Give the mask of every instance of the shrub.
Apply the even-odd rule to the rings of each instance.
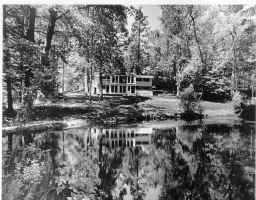
[[[215,71],[210,71],[205,75],[200,78],[200,80],[195,79],[194,81],[195,85],[195,89],[202,92],[202,99],[204,100],[216,102],[226,102],[227,100],[231,100],[231,89],[230,80],[224,76],[224,75]]]
[[[190,84],[190,86],[185,89],[181,94],[180,101],[180,106],[184,113],[202,113],[202,109],[199,102],[200,101],[198,93],[195,92],[192,84]]]

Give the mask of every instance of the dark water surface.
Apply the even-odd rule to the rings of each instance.
[[[168,121],[163,124],[159,122],[126,126],[109,129],[98,127],[84,127],[54,132],[53,131],[29,134],[18,133],[3,137],[2,188],[2,199],[7,200],[25,199],[30,200],[57,200],[72,199],[77,200],[116,199],[120,200],[125,199],[172,200],[254,200],[255,166],[255,124],[238,122],[233,124],[226,120],[215,123],[195,123],[191,124]]]

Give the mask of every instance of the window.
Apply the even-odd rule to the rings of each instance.
[[[115,85],[115,93],[117,93],[118,89],[117,85],[116,87]]]
[[[123,93],[126,93],[126,86],[123,86]]]
[[[131,137],[134,137],[134,130],[132,130],[131,135]]]
[[[114,84],[115,80],[115,77],[113,75],[112,77],[112,81]]]
[[[130,76],[128,76],[128,83],[130,83]]]
[[[94,94],[96,94],[97,90],[95,86],[94,89]]]
[[[131,93],[135,93],[135,86],[131,86]]]
[[[120,86],[120,93],[122,93],[122,86]]]
[[[128,91],[130,91],[130,86],[128,86]]]
[[[151,90],[153,88],[150,86],[136,86],[136,89],[140,90],[138,89],[143,90]]]
[[[114,86],[111,86],[111,92],[114,93]]]
[[[120,83],[126,83],[126,76],[120,76]]]
[[[109,86],[107,84],[106,89],[106,93],[109,93]]]
[[[134,81],[133,76],[131,76],[131,83],[135,82]]]

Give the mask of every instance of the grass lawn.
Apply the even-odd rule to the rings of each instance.
[[[154,109],[159,110],[170,113],[174,113],[178,111],[179,107],[179,99],[175,98],[176,97],[164,96],[153,96],[152,98],[144,102],[139,103],[140,106],[145,110],[150,110]],[[233,110],[233,106],[231,102],[223,103],[218,103],[205,101],[201,101],[201,105],[203,109],[204,114],[210,116],[208,117],[215,116],[226,116],[235,115]]]

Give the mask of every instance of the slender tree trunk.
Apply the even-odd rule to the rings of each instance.
[[[27,111],[28,117],[27,115],[28,119],[30,116],[29,116],[32,110],[33,104],[33,91],[31,91],[31,78],[33,75],[32,70],[31,68],[27,68],[26,70],[25,68],[25,79],[24,83],[26,90],[25,98],[23,99],[26,101],[24,101]],[[29,5],[28,10],[29,13],[28,18],[28,28],[25,37],[28,41],[33,42],[35,42],[34,38],[35,26],[35,22],[36,10],[34,7],[30,7]],[[33,65],[33,63],[29,63],[32,65]]]
[[[28,11],[29,9],[28,23],[28,27],[25,38],[31,42],[35,42],[34,38],[35,26],[36,9],[34,7],[30,7],[29,5]],[[31,83],[30,84],[31,80],[30,80],[33,75],[30,68],[28,69],[26,69],[25,74],[25,87],[30,87]]]
[[[33,42],[35,41],[34,38],[35,22],[36,10],[34,7],[33,7],[29,7],[29,22],[27,31],[26,36],[29,41]]]
[[[93,75],[92,64],[90,67],[90,73],[89,86],[89,100],[91,104],[92,101],[92,79]]]
[[[233,33],[231,33],[232,39],[232,49],[233,59],[232,74],[231,78],[232,86],[232,96],[237,89],[237,86],[236,81],[237,83],[236,77],[237,79],[236,75],[237,76],[236,72],[237,66],[236,57],[235,42],[235,37]]]
[[[180,96],[180,92],[181,78],[181,74],[180,70],[177,70],[176,79],[176,88],[177,92],[176,90],[176,96],[179,97]]]
[[[14,111],[13,107],[13,103],[12,88],[12,81],[10,77],[7,77],[6,84],[7,82],[7,99],[8,105],[7,109],[8,113],[13,113]]]
[[[13,105],[12,88],[12,81],[9,74],[6,74],[7,93],[7,111],[9,114],[14,112]],[[3,37],[5,42],[8,43],[8,37],[6,29],[6,24],[5,20],[7,16],[6,6],[3,6]],[[4,58],[4,63],[6,68],[8,68],[11,66],[8,66],[10,61],[10,54],[8,49],[7,48],[6,54]]]
[[[45,53],[43,64],[47,66],[49,66],[50,62],[49,64],[49,55],[51,47],[51,44],[55,29],[55,25],[57,20],[57,12],[55,10],[51,9],[49,9],[50,16],[47,30],[46,40]]]
[[[137,62],[137,66],[136,73],[139,74],[141,73],[140,68],[140,36],[141,32],[140,27],[140,21],[139,21],[138,36],[138,47]]]
[[[201,47],[197,33],[196,28],[195,20],[193,14],[192,16],[192,11],[191,9],[190,15],[191,21],[192,19],[193,32],[194,36],[197,46],[199,53],[200,58],[202,66],[201,72],[202,72],[203,75],[205,73],[207,69],[206,70],[206,65],[203,55]]]
[[[102,72],[102,66],[103,68],[102,63],[101,61],[100,65],[99,74],[99,79],[100,93],[100,100],[103,100],[103,87]]]
[[[64,94],[65,88],[64,90],[65,83],[64,79],[65,75],[65,71],[64,67],[65,69],[64,63],[63,61],[63,67],[62,65],[63,69],[62,80],[62,95],[64,95]]]

